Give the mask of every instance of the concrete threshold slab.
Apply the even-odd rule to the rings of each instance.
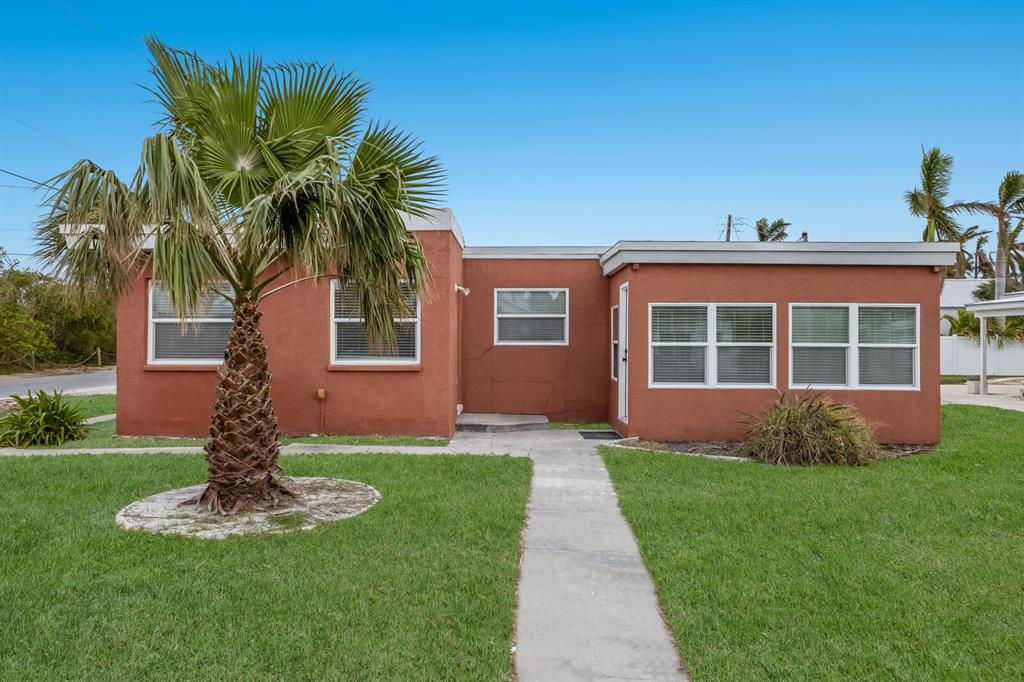
[[[549,428],[549,419],[543,415],[482,413],[462,413],[457,420],[456,427],[458,431],[485,432],[495,433],[506,432],[536,430],[545,430]]]

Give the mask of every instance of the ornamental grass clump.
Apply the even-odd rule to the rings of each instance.
[[[766,463],[793,465],[815,465],[820,464],[861,465],[877,457],[879,450],[873,428],[855,414],[850,406],[819,395],[812,394],[801,396],[783,395],[766,408],[759,417],[752,420],[741,448],[745,455]]]
[[[49,394],[41,390],[32,395],[30,391],[26,397],[11,396],[16,403],[16,408],[0,419],[0,445],[4,446],[25,447],[37,445],[61,445],[67,442],[84,438],[88,431],[83,414],[78,407],[68,402],[59,391]]]

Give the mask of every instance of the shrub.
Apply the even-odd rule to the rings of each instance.
[[[84,417],[80,409],[67,401],[59,391],[49,394],[41,390],[33,395],[30,391],[27,397],[13,397],[17,407],[0,419],[0,445],[6,446],[25,447],[36,445],[59,445],[69,441],[83,438],[87,432]]]
[[[850,406],[816,394],[802,396],[782,395],[762,412],[761,416],[752,420],[742,447],[743,453],[762,462],[777,464],[804,465],[828,464],[859,465],[877,457],[878,447],[872,427],[858,417]]]

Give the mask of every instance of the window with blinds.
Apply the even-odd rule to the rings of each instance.
[[[912,305],[872,305],[844,304],[840,305],[793,305],[791,312],[791,385],[795,388],[871,388],[875,387],[912,388],[917,386],[918,342],[918,308]]]
[[[332,363],[339,364],[413,363],[419,362],[420,332],[420,307],[415,288],[402,283],[403,310],[396,310],[394,320],[396,335],[396,343],[393,349],[370,344],[361,310],[356,287],[351,283],[332,280]]]
[[[652,304],[650,320],[650,385],[666,387],[705,386],[770,386],[774,384],[773,374],[775,338],[774,329],[774,308],[770,305],[701,304],[697,305]]]
[[[495,289],[495,345],[568,345],[568,289]]]
[[[183,320],[174,309],[169,295],[157,281],[152,281],[150,288],[149,327],[149,363],[154,364],[218,364],[223,361],[227,338],[231,327],[232,307],[230,302],[218,294],[211,292],[202,297],[194,317]],[[229,286],[223,285],[220,290],[228,296],[232,293]]]

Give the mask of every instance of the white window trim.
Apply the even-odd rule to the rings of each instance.
[[[416,317],[394,318],[393,322],[415,322],[415,358],[370,357],[363,359],[337,359],[337,322],[364,322],[364,318],[340,317],[335,317],[334,305],[337,288],[340,283],[340,279],[334,278],[331,282],[328,310],[330,331],[329,363],[334,366],[385,365],[418,365],[421,361],[421,339],[422,335],[421,304],[420,298],[417,293]]]
[[[493,292],[493,341],[495,346],[569,346],[569,317],[570,305],[568,288],[552,287],[507,287],[505,288],[495,288]],[[562,318],[564,327],[564,341],[499,341],[499,325],[497,321],[501,318]],[[498,296],[499,292],[565,292],[566,309],[564,314],[518,314],[498,313]]]
[[[153,317],[153,300],[154,280],[149,278],[147,296],[147,365],[206,365],[215,366],[223,364],[223,357],[217,360],[207,359],[156,359],[155,354],[155,329],[157,324],[173,324],[181,326],[182,322],[181,318],[162,318],[158,320]],[[231,318],[189,318],[188,323],[202,323],[207,322],[218,323],[231,322]]]
[[[741,302],[719,303],[697,302],[648,302],[647,328],[648,334],[648,389],[714,389],[723,390],[740,389],[749,390],[754,389],[775,390],[777,386],[777,353],[778,337],[776,304],[767,302]],[[766,384],[717,383],[717,350],[718,346],[759,347],[770,347],[770,383]],[[721,307],[770,307],[772,312],[773,339],[771,343],[763,342],[717,342],[717,309]],[[658,307],[674,307],[676,306],[703,307],[707,309],[707,334],[705,342],[653,342],[653,308]],[[705,347],[705,383],[659,383],[654,381],[654,371],[653,352],[655,346],[688,346]]]
[[[619,305],[617,304],[610,307],[610,343],[611,365],[611,373],[610,375],[611,381],[617,382],[619,378],[615,375],[618,368],[618,354],[615,346],[617,330],[616,315],[619,309]],[[620,348],[621,350],[621,341]]]
[[[848,390],[871,391],[920,391],[920,348],[921,344],[920,321],[920,305],[916,303],[838,303],[792,302],[789,305],[789,353],[788,384],[791,390]],[[837,385],[814,384],[810,385],[795,385],[793,379],[793,349],[800,347],[842,347],[847,349],[847,384]],[[859,342],[859,309],[866,308],[883,307],[912,308],[915,312],[915,344],[884,344]],[[859,380],[859,350],[861,348],[912,348],[914,352],[913,368],[914,382],[910,385],[886,385],[870,384],[860,385]],[[848,342],[842,343],[793,342],[793,307],[833,307],[849,309]]]

